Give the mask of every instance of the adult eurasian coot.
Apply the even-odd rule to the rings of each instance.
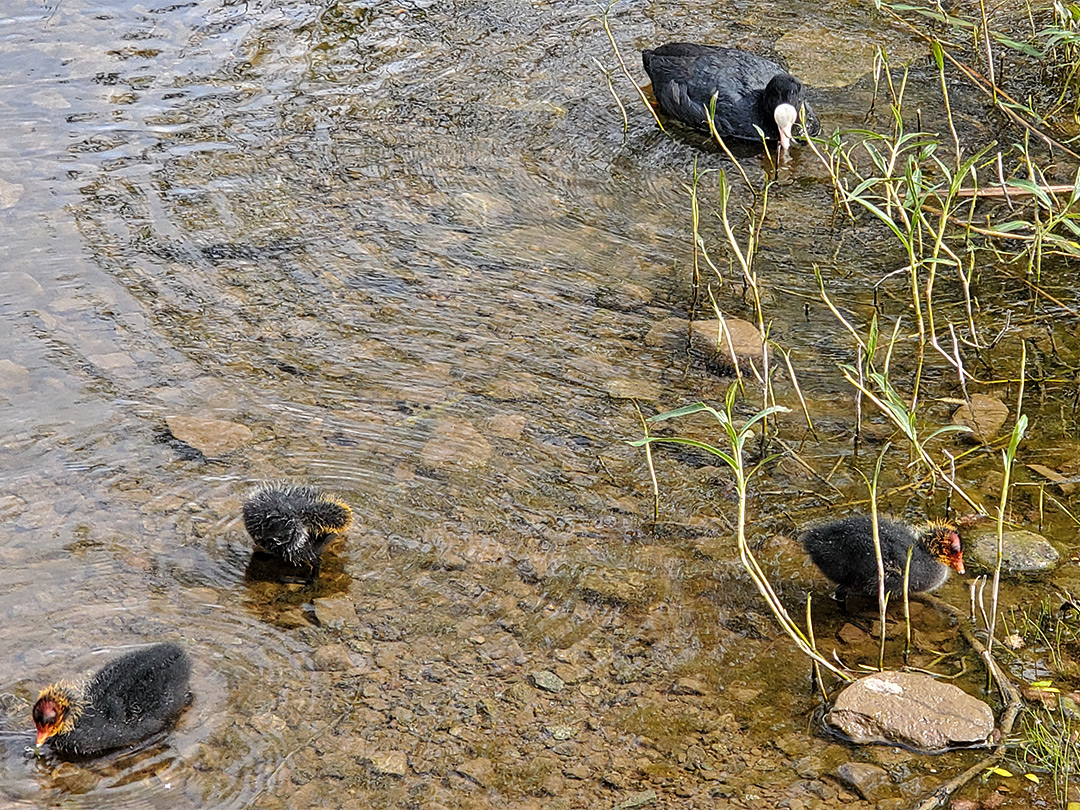
[[[714,125],[720,136],[760,142],[763,133],[766,139],[779,142],[786,150],[801,127],[810,135],[817,135],[822,127],[806,98],[802,84],[777,64],[765,58],[736,49],[690,43],[671,43],[642,53],[644,67],[650,78],[659,107],[665,114],[693,127],[709,131],[708,113],[715,95]],[[798,128],[801,114],[805,114],[805,124]]]
[[[879,518],[879,538],[884,569],[886,591],[894,596],[902,595],[908,548],[912,549],[909,579],[910,592],[931,591],[944,584],[948,574],[948,566],[964,574],[962,543],[956,526],[948,522],[931,522],[918,529],[906,524]],[[801,538],[802,544],[823,573],[837,585],[836,598],[842,602],[847,593],[875,596],[878,592],[878,574],[870,516],[862,515],[814,527],[806,531]]]

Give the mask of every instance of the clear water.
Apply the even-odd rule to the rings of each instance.
[[[627,130],[594,59],[615,66],[592,2],[32,2],[10,0],[0,18],[0,251],[0,508],[1,790],[8,806],[239,807],[614,805],[636,791],[656,789],[664,806],[716,806],[733,795],[796,796],[808,779],[789,748],[822,772],[854,753],[804,732],[816,702],[806,673],[736,564],[729,478],[698,456],[659,454],[663,525],[652,533],[650,484],[643,454],[624,443],[641,435],[633,398],[648,413],[722,395],[731,381],[702,371],[677,343],[648,337],[665,318],[686,318],[694,298],[687,184],[693,172],[731,166],[690,138],[663,135],[621,76],[613,78],[629,119]],[[819,299],[812,266],[822,266],[832,293],[863,320],[871,314],[876,280],[901,264],[875,229],[835,229],[825,169],[803,148],[780,171],[759,261],[776,338],[789,347],[815,411],[818,437],[802,450],[825,473],[850,452],[851,396],[834,363],[851,361],[848,339]],[[840,5],[621,4],[610,21],[636,81],[645,82],[637,51],[670,39],[702,39],[782,52],[818,92],[814,101],[827,128],[860,126],[872,96],[867,39],[914,47],[884,23]],[[31,756],[30,704],[45,682],[87,675],[125,648],[165,638],[183,641],[193,656],[195,702],[172,733],[143,750],[76,765]],[[358,525],[330,551],[316,586],[259,581],[246,575],[251,550],[238,515],[243,495],[256,480],[306,480],[334,490],[356,507]],[[822,515],[822,499],[858,500],[862,481],[843,465],[827,487],[787,466],[764,480],[754,507],[754,540],[791,609],[828,588],[789,539],[796,526]],[[210,461],[172,441],[165,420],[180,415],[244,424],[251,440]],[[1040,442],[1065,456],[1077,449],[1051,389]],[[703,183],[706,237],[722,257],[711,175]],[[877,291],[886,315],[903,313],[907,296],[902,276]],[[984,134],[977,102],[956,99],[968,135]],[[747,317],[736,281],[715,291],[729,314]],[[561,672],[565,694],[534,687],[531,672]],[[987,281],[987,301],[1013,301],[1020,285]],[[939,107],[932,73],[909,92]],[[692,678],[704,694],[672,697],[671,682]],[[834,35],[862,43],[829,60]],[[743,166],[760,183],[769,164],[753,156]],[[829,807],[848,801],[833,787],[816,798]],[[966,474],[976,480],[997,462],[990,456]],[[704,422],[686,431],[717,438]],[[402,774],[387,753],[406,755]],[[843,623],[824,606],[823,624]]]

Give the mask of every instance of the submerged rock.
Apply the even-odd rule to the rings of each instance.
[[[565,682],[554,673],[548,670],[534,672],[530,674],[530,678],[536,687],[545,691],[555,693],[561,692],[565,687]]]
[[[891,793],[891,782],[888,772],[881,767],[867,763],[851,761],[838,766],[837,774],[842,781],[851,787],[866,801],[873,802],[889,797]]]
[[[1060,559],[1060,553],[1045,537],[1027,530],[1013,530],[1003,532],[1002,543],[1002,572],[1008,574],[1034,574],[1049,571],[1056,567]],[[968,558],[977,571],[992,572],[996,564],[997,544],[996,528],[975,535],[967,541]]]
[[[652,290],[640,285],[629,283],[624,283],[608,287],[602,287],[598,290],[596,298],[597,307],[625,312],[632,312],[641,309],[651,303],[653,296]]]
[[[439,422],[431,438],[425,445],[421,453],[421,461],[425,466],[438,469],[452,469],[481,467],[487,464],[493,453],[492,445],[487,438],[468,422],[454,419],[447,419]]]
[[[8,181],[0,177],[0,209],[5,209],[10,208],[16,205],[23,195],[25,188],[22,184]]]
[[[408,772],[407,756],[404,752],[391,750],[372,754],[370,758],[372,769],[375,773],[400,777],[406,776]]]
[[[207,458],[221,457],[249,443],[253,436],[252,431],[246,426],[238,423],[220,420],[198,418],[180,415],[167,416],[165,421],[173,437],[199,451]]]
[[[760,363],[763,342],[761,333],[753,323],[737,318],[725,318],[722,325],[719,319],[695,321],[690,325],[691,347],[692,352],[703,355],[708,363],[713,366],[722,374],[734,373],[735,367],[733,356],[746,374],[754,362]]]
[[[487,787],[491,786],[495,779],[495,771],[492,762],[488,759],[484,757],[479,757],[460,764],[455,771],[471,780],[481,787]]]
[[[933,752],[956,746],[985,744],[994,730],[994,716],[988,705],[952,684],[940,682],[925,674],[887,671],[862,678],[844,689],[837,698],[825,721],[858,743],[875,743],[898,744],[926,752]]]
[[[999,433],[1007,420],[1009,409],[1000,399],[984,394],[973,394],[969,403],[962,404],[952,415],[952,424],[966,426],[971,430],[971,434],[965,434],[966,438],[985,444],[991,442]]]

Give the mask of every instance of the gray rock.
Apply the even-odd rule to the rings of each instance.
[[[531,673],[530,678],[534,685],[538,688],[545,691],[556,693],[563,691],[565,684],[554,672],[544,670]]]
[[[1060,554],[1048,540],[1039,534],[1025,530],[1016,530],[1003,532],[1003,548],[1002,571],[1007,574],[1033,574],[1053,570],[1060,560]],[[976,534],[967,540],[965,558],[971,560],[976,571],[992,572],[996,563],[996,528]]]
[[[839,766],[837,773],[842,782],[853,788],[864,800],[871,802],[876,802],[881,799],[888,798],[891,791],[891,782],[888,772],[884,769],[878,766],[862,762],[847,762]]]
[[[927,752],[939,751],[955,745],[968,745],[985,743],[994,730],[994,716],[987,704],[967,694],[953,684],[939,682],[924,674],[886,671],[865,677],[848,686],[840,693],[825,721],[858,743],[896,743]]]

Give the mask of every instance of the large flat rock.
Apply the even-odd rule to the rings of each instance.
[[[1020,574],[1032,575],[1052,570],[1058,565],[1061,555],[1053,545],[1043,536],[1027,530],[1010,530],[1002,533],[1002,572],[1009,575]],[[979,532],[967,540],[966,557],[972,561],[977,572],[992,572],[996,564],[997,542],[996,529]]]
[[[953,685],[920,673],[886,671],[862,678],[844,689],[837,698],[825,721],[858,743],[901,744],[921,751],[934,752],[957,746],[985,744],[994,730],[994,716],[988,705]]]

